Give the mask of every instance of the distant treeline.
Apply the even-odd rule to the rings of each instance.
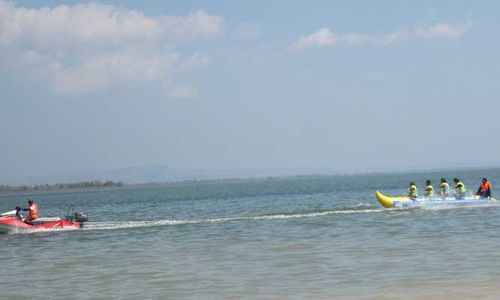
[[[18,192],[41,191],[48,191],[68,189],[90,188],[113,187],[122,187],[124,182],[104,181],[98,181],[88,181],[72,183],[58,183],[54,184],[32,185],[24,185],[16,186],[0,185],[0,193],[13,193]]]

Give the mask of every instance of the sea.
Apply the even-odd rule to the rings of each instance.
[[[0,299],[499,299],[500,293],[500,204],[406,209],[384,209],[377,201],[374,194],[377,189],[388,195],[405,195],[410,180],[418,184],[421,194],[427,178],[437,187],[440,178],[445,177],[450,183],[455,176],[462,179],[469,191],[475,192],[482,178],[487,177],[493,183],[493,196],[499,196],[500,169],[477,169],[472,170],[384,173],[326,176],[317,175],[259,179],[188,182],[103,189],[43,192],[0,196],[0,212],[10,211],[16,206],[25,206],[29,196],[38,202],[42,216],[65,216],[70,206],[87,213],[90,219],[82,230],[0,234]]]

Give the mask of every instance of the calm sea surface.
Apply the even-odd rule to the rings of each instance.
[[[210,184],[204,183],[170,186],[0,196],[0,212],[8,211],[19,205],[25,206],[27,197],[32,196],[38,201],[42,215],[65,215],[68,205],[74,204],[90,215],[85,229],[77,232],[48,232],[0,235],[0,298],[5,299],[176,299],[392,299],[404,298],[431,299],[483,298],[498,299],[500,290],[500,206],[465,207],[400,210],[385,210],[377,202],[373,194],[377,188],[389,195],[405,194],[409,181],[416,181],[422,193],[425,180],[430,179],[436,185],[441,177],[446,177],[450,183],[454,176],[461,178],[469,189],[475,191],[482,177],[487,176],[494,185],[493,196],[499,196],[500,170],[465,171],[406,174],[306,177]]]

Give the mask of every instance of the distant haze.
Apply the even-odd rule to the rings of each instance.
[[[466,166],[500,166],[500,150],[498,112],[500,108],[498,85],[500,81],[500,3],[489,1],[419,2],[367,1],[145,1],[0,1],[0,183],[12,183],[63,180],[90,180],[94,177],[131,182],[241,176],[268,176],[301,173],[344,173]]]

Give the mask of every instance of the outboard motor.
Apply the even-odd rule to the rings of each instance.
[[[80,224],[80,228],[82,228],[84,222],[88,221],[88,215],[82,212],[74,212],[74,207],[72,204],[68,209],[68,213],[65,219],[71,222],[79,222]]]
[[[74,212],[73,217],[74,220],[81,223],[88,221],[88,215],[82,212]]]

